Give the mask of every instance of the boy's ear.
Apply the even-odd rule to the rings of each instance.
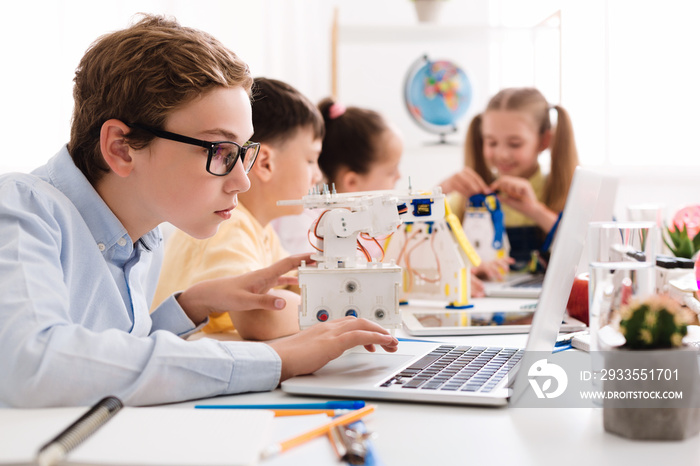
[[[539,150],[540,152],[544,150],[549,148],[552,140],[552,130],[550,129],[545,131],[540,138],[540,143]]]
[[[130,148],[126,142],[125,135],[129,133],[129,127],[118,119],[109,119],[101,126],[100,141],[100,147],[104,160],[114,173],[121,177],[129,176],[133,168],[133,160],[129,152]]]
[[[251,174],[255,175],[255,177],[262,181],[269,181],[272,177],[275,168],[275,151],[269,144],[261,144],[259,153],[251,170]]]
[[[341,186],[336,188],[343,192],[354,192],[358,191],[358,187],[360,183],[360,176],[358,173],[351,170],[345,170],[339,173],[337,178]]]

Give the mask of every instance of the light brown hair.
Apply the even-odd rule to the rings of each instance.
[[[572,181],[575,169],[579,162],[574,137],[573,128],[569,114],[564,108],[558,105],[551,106],[538,89],[527,88],[510,88],[504,89],[497,93],[489,102],[484,113],[490,110],[512,110],[526,113],[536,125],[540,136],[552,128],[550,117],[550,109],[555,109],[557,113],[557,121],[550,145],[551,168],[546,182],[543,202],[551,209],[556,212],[563,210],[567,194]],[[487,165],[484,157],[482,132],[481,128],[482,114],[476,116],[471,122],[467,131],[465,147],[465,164],[473,169],[489,184],[496,178]]]
[[[100,151],[100,130],[105,121],[116,118],[127,124],[141,124],[162,129],[168,115],[181,106],[216,87],[242,87],[249,93],[253,81],[248,66],[214,37],[202,31],[181,26],[176,20],[161,16],[143,15],[142,19],[126,29],[107,34],[97,39],[89,48],[79,63],[74,80],[74,110],[71,125],[71,134],[68,150],[76,165],[93,185],[109,170]],[[144,131],[132,130],[127,136],[128,145],[137,149],[147,146],[154,136]]]

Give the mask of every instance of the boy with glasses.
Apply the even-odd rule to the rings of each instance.
[[[253,164],[258,147],[248,142],[253,132],[249,91],[252,81],[246,64],[211,36],[161,17],[147,16],[129,28],[100,37],[87,51],[76,70],[74,93],[75,104],[69,144],[32,174],[11,174],[0,177],[0,347],[0,406],[30,407],[92,404],[107,394],[117,395],[128,405],[156,404],[242,392],[274,389],[282,379],[314,371],[352,346],[378,344],[393,352],[398,342],[380,327],[360,318],[321,325],[269,343],[216,341],[208,338],[190,342],[181,338],[206,323],[213,312],[249,312],[253,309],[283,309],[286,301],[267,292],[273,287],[293,281],[280,276],[297,267],[304,256],[292,257],[261,270],[240,276],[205,281],[169,297],[148,315],[162,257],[162,237],[157,225],[167,221],[196,238],[211,237],[237,206],[237,196],[251,186],[245,173]]]
[[[266,267],[288,256],[269,221],[279,217],[301,213],[303,206],[278,206],[277,201],[285,199],[299,199],[321,180],[321,173],[317,163],[324,134],[323,118],[315,105],[292,86],[274,79],[256,78],[253,85],[252,119],[254,130],[252,139],[260,143],[259,155],[249,174],[251,188],[238,196],[240,202],[227,221],[221,225],[216,235],[205,239],[198,239],[176,230],[167,241],[163,266],[153,304],[157,305],[173,293],[205,280],[233,275],[238,275]],[[268,340],[299,332],[298,318],[299,294],[289,289],[275,289],[270,292],[285,299],[287,304],[284,310],[225,313],[210,317],[210,322],[203,329],[204,333],[219,338],[231,338],[233,329],[245,340]]]

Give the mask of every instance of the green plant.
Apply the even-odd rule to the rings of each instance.
[[[700,250],[700,233],[698,233],[691,239],[690,239],[686,225],[684,223],[681,231],[675,223],[671,229],[667,225],[665,229],[666,233],[663,239],[666,245],[676,257],[692,258],[697,251]]]
[[[623,346],[632,349],[656,349],[678,347],[682,345],[682,339],[687,333],[687,325],[693,321],[689,310],[683,307],[675,300],[665,295],[656,295],[641,301],[633,301],[621,309],[620,314],[621,319],[619,324],[620,330],[626,341]]]

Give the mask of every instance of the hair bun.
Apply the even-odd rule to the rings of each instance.
[[[346,109],[344,105],[337,102],[334,102],[328,109],[328,115],[330,119],[335,119],[339,117],[345,113]]]

